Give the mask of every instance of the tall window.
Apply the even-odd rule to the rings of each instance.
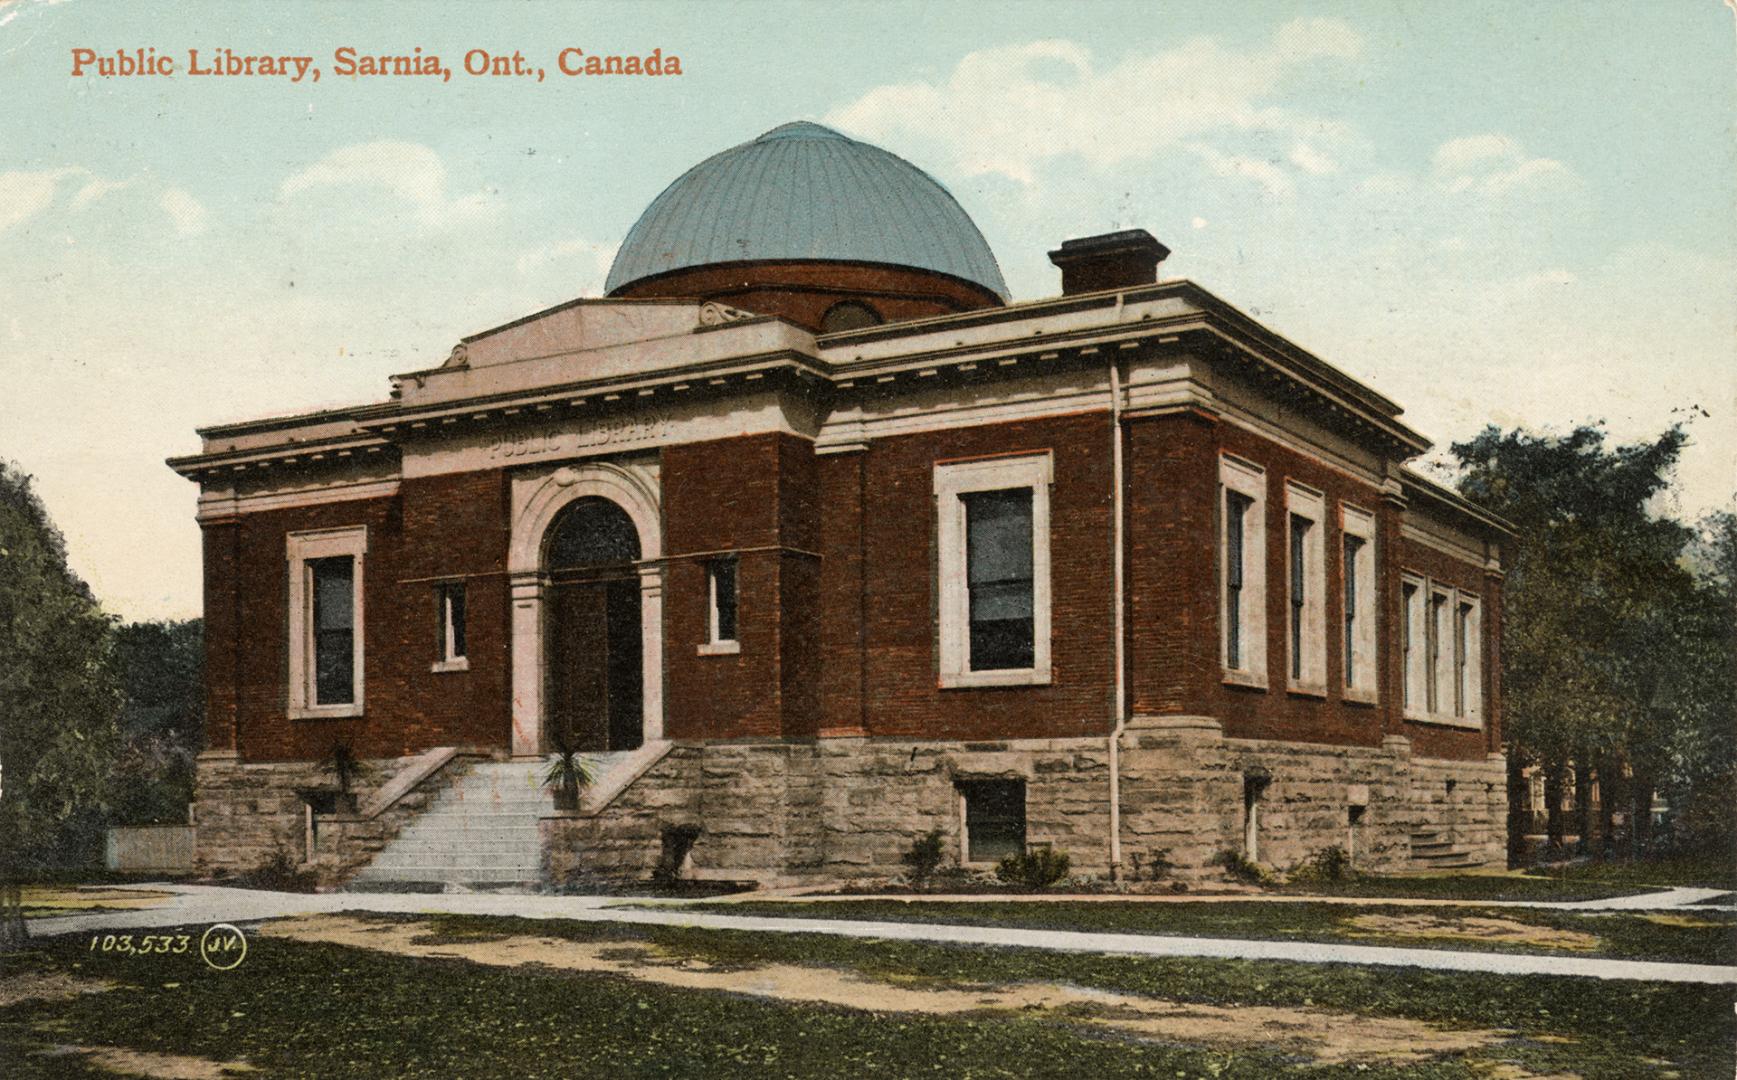
[[[970,668],[975,671],[1030,668],[1033,662],[1035,640],[1032,541],[1032,491],[1028,488],[963,493],[966,517]]]
[[[943,687],[1047,683],[1050,677],[1049,487],[1051,480],[1051,456],[1046,454],[937,465],[935,472],[938,520],[940,677]]]
[[[365,526],[287,534],[285,546],[289,572],[289,669],[288,710],[291,718],[302,718],[361,715],[363,699],[363,566],[366,547]]]
[[[1450,693],[1447,683],[1449,673],[1443,663],[1443,651],[1452,647],[1449,626],[1450,594],[1432,589],[1430,596],[1427,666],[1428,670],[1428,711],[1434,715],[1444,711],[1444,701]]]
[[[1453,624],[1454,646],[1453,699],[1454,707],[1454,714],[1459,717],[1465,717],[1466,700],[1467,607],[1462,604],[1456,606]]]
[[[1373,514],[1348,505],[1341,504],[1342,544],[1343,629],[1342,640],[1344,685],[1348,696],[1372,700],[1378,687],[1377,671],[1375,519]]]
[[[461,670],[468,668],[466,634],[466,596],[464,582],[447,582],[437,586],[435,591],[438,659],[434,665],[434,671]]]
[[[1220,558],[1221,572],[1221,657],[1226,681],[1264,687],[1266,680],[1266,625],[1265,474],[1258,466],[1227,456],[1220,458],[1221,518]]]
[[[1402,604],[1401,623],[1403,663],[1402,692],[1403,710],[1409,714],[1422,704],[1421,647],[1425,637],[1420,591],[1422,587],[1420,582],[1408,580],[1402,582]]]
[[[1287,566],[1289,611],[1289,674],[1292,689],[1324,694],[1327,679],[1325,654],[1326,650],[1325,568],[1323,535],[1324,499],[1320,493],[1291,483],[1287,486],[1288,540]]]
[[[354,704],[354,674],[355,615],[354,606],[354,558],[346,555],[310,560],[307,564],[313,587],[313,640],[315,680],[314,704],[318,706]]]
[[[1225,491],[1226,524],[1225,531],[1225,576],[1226,664],[1234,670],[1244,667],[1243,620],[1243,597],[1246,579],[1247,517],[1254,500],[1236,491]]]

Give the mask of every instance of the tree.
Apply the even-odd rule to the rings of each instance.
[[[117,768],[115,805],[111,817],[114,824],[141,825],[184,822],[193,791],[196,758],[204,743],[202,671],[202,623],[196,619],[181,621],[150,621],[120,625],[115,636],[115,664],[123,700],[119,724],[125,744]]]
[[[1583,785],[1593,767],[1614,779],[1632,767],[1638,817],[1645,817],[1656,778],[1666,765],[1682,716],[1676,689],[1683,686],[1704,628],[1683,621],[1685,598],[1693,596],[1696,581],[1680,561],[1693,532],[1679,522],[1650,513],[1650,500],[1667,487],[1687,435],[1676,425],[1654,440],[1609,448],[1603,428],[1587,424],[1562,437],[1488,428],[1474,439],[1452,447],[1464,470],[1459,486],[1464,496],[1512,521],[1519,534],[1505,554],[1503,674],[1511,770],[1534,761],[1545,770],[1551,842],[1559,846],[1563,831],[1556,794],[1574,766]],[[1583,813],[1580,836],[1587,842],[1594,822]]]
[[[67,566],[64,544],[26,475],[0,460],[0,948],[27,937],[21,909],[22,880],[46,869],[89,859],[92,838],[100,835],[106,779],[118,745],[119,695],[112,663],[113,628],[87,587]]]

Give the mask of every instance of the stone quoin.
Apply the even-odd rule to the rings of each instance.
[[[1369,871],[1501,863],[1506,802],[1501,735],[1501,546],[1510,528],[1405,466],[1429,447],[1390,401],[1191,282],[1160,277],[1167,248],[1141,229],[1069,240],[1048,255],[1063,273],[1060,296],[1014,303],[982,234],[941,185],[902,158],[812,123],[790,123],[702,161],[655,198],[622,243],[602,297],[576,299],[463,339],[442,364],[395,377],[386,401],[203,429],[201,452],[169,462],[198,485],[204,561],[208,738],[196,793],[197,856],[210,870],[246,869],[284,848],[342,878],[514,882],[645,875],[657,866],[698,877],[788,882],[897,877],[913,841],[939,829],[950,863],[974,869],[1036,846],[1067,851],[1077,872],[1135,880],[1212,875],[1225,852],[1284,869],[1336,846]],[[540,783],[543,756],[563,744],[590,754],[596,776],[577,810],[555,811]],[[374,765],[345,801],[316,766],[338,743]]]

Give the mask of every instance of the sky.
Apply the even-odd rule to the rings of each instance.
[[[1190,278],[1405,406],[1405,419],[1444,448],[1490,424],[1553,432],[1601,419],[1617,441],[1645,438],[1687,421],[1692,440],[1662,510],[1691,517],[1731,504],[1737,478],[1737,34],[1730,0],[1499,2],[900,4],[179,3],[174,8],[93,0],[0,0],[0,455],[27,471],[67,540],[70,561],[109,611],[127,619],[196,616],[201,607],[196,489],[162,461],[198,449],[195,426],[384,399],[389,375],[439,364],[460,337],[600,288],[618,241],[660,190],[698,160],[792,119],[818,120],[904,156],[946,184],[986,235],[1017,300],[1056,294],[1060,281],[1044,254],[1064,238],[1144,226],[1174,250],[1163,276]],[[188,50],[311,56],[320,80],[186,74]],[[558,75],[562,49],[681,58],[680,77],[604,79]],[[363,54],[438,54],[454,78],[341,77],[333,54],[345,45]],[[152,50],[177,62],[172,77],[72,75],[74,51]],[[547,77],[466,76],[461,62],[471,49],[523,57]]]

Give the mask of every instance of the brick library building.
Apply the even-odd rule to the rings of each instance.
[[[794,882],[897,877],[913,841],[939,829],[947,863],[971,870],[1037,847],[1067,852],[1077,873],[1133,880],[1213,876],[1226,853],[1284,869],[1334,847],[1371,872],[1502,863],[1506,811],[1499,652],[1503,523],[1405,466],[1430,446],[1390,401],[1191,282],[1161,277],[1166,247],[1140,229],[1058,243],[1059,295],[1011,303],[995,255],[950,193],[903,158],[812,123],[790,123],[704,160],[656,195],[621,244],[604,290],[463,338],[440,365],[396,376],[384,401],[203,429],[201,452],[169,463],[201,488],[208,731],[194,805],[198,860],[208,871],[246,870],[286,851],[336,880],[518,884],[644,876],[658,866],[697,878]],[[550,753],[575,746],[592,775],[577,806],[557,809],[543,781]]]

